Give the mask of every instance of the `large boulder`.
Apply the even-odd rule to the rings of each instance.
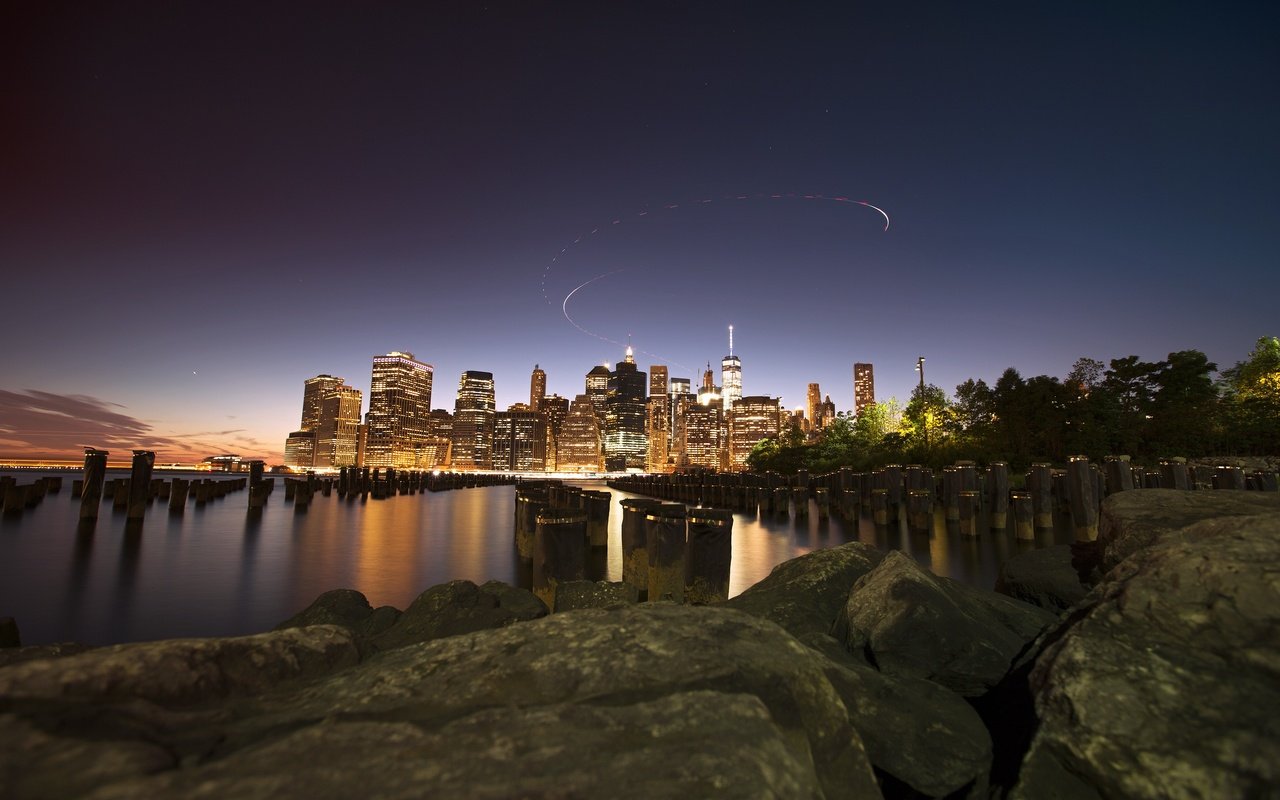
[[[323,593],[307,608],[277,626],[275,630],[322,624],[340,625],[365,636],[375,636],[395,624],[402,612],[390,606],[383,606],[376,609],[371,606],[364,594],[352,589],[339,589]]]
[[[1241,798],[1275,796],[1280,782],[1280,515],[1254,515],[1210,520],[1182,527],[1162,545],[1138,552],[1108,574],[1080,608],[1049,636],[1029,678],[1038,722],[1013,797]],[[1184,507],[1203,509],[1196,498]],[[1187,494],[1228,494],[1220,491]]]
[[[828,635],[837,616],[844,607],[851,588],[857,580],[876,566],[884,556],[883,552],[861,542],[852,542],[838,547],[817,550],[779,564],[764,579],[727,601],[722,605],[773,621],[798,638],[804,639],[807,634]]]
[[[546,616],[548,611],[544,603],[529,591],[497,581],[491,581],[479,586],[470,581],[456,580],[429,588],[416,598],[393,625],[373,638],[373,645],[381,651],[441,638],[501,627]]]
[[[863,652],[880,671],[893,675],[929,679],[965,697],[980,697],[1001,681],[1020,652],[1045,628],[1053,622],[1056,616],[1032,605],[931,574],[902,552],[890,551],[878,566],[859,579],[849,594],[844,613],[837,619],[836,632],[852,652]]]
[[[555,596],[555,613],[588,608],[607,608],[612,606],[634,604],[638,602],[638,591],[636,587],[624,582],[593,581],[581,580],[562,583],[557,588]]]
[[[1136,552],[1159,543],[1180,538],[1182,529],[1205,520],[1280,513],[1280,493],[1268,492],[1216,490],[1208,491],[1192,491],[1168,489],[1150,489],[1115,493],[1107,498],[1102,505],[1099,523],[1099,541],[1102,550],[1100,567],[1105,573]],[[1207,530],[1200,535],[1212,535]]]
[[[0,796],[188,797],[508,796],[731,797],[880,797],[861,739],[827,673],[831,663],[770,623],[729,609],[662,605],[587,610],[388,650],[333,672],[274,667],[248,652],[225,652],[220,668],[237,676],[232,693],[214,684],[199,692],[191,679],[174,688],[159,654],[169,642],[130,646],[137,672],[120,684],[122,664],[82,655],[0,669],[0,692],[10,699],[0,715]],[[354,634],[337,626],[313,626],[270,633],[260,642],[346,641],[354,658]],[[209,640],[212,650],[226,650],[225,640]]]
[[[815,551],[777,565],[765,579],[721,605],[779,623],[802,643],[827,656],[832,661],[826,668],[827,676],[839,694],[882,782],[907,789],[902,794],[942,797],[983,785],[992,757],[991,739],[978,714],[962,698],[932,682],[914,677],[884,674],[867,665],[860,655],[855,659],[830,633],[837,616],[843,611],[853,584],[878,564],[885,554],[863,543],[851,543],[839,547]]]
[[[1057,545],[1051,547],[1028,550],[1008,558],[1001,566],[994,588],[996,592],[1058,614],[1074,605],[1086,596],[1088,589],[1081,581],[1078,573],[1072,565],[1072,551],[1069,545]]]

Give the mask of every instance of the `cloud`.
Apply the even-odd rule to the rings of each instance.
[[[0,389],[0,445],[11,458],[78,458],[86,446],[109,450],[120,456],[133,449],[155,450],[159,461],[194,461],[228,450],[228,442],[219,439],[245,433],[245,429],[200,432],[189,434],[160,434],[150,424],[125,413],[126,406],[86,395],[59,394],[37,390],[18,392]]]

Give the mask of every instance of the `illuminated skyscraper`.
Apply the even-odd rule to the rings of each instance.
[[[624,361],[617,363],[615,370],[609,374],[604,445],[606,469],[613,472],[628,469],[645,470],[647,461],[648,447],[646,431],[646,374],[638,370],[631,347],[627,346]]]
[[[722,437],[723,417],[718,397],[714,403],[704,405],[699,403],[690,404],[687,408],[684,417],[684,434],[682,464],[709,469],[719,469],[721,464]]]
[[[607,364],[594,366],[586,375],[585,384],[585,391],[591,402],[596,413],[599,426],[603,432],[608,391],[610,371]]]
[[[469,370],[462,373],[459,383],[452,429],[452,444],[451,467],[461,470],[484,470],[493,468],[493,443],[496,415],[493,373]]]
[[[510,410],[496,413],[493,446],[493,469],[517,472],[539,472],[544,470],[547,445],[547,421],[540,413],[529,410]]]
[[[319,430],[322,420],[322,406],[325,399],[333,394],[339,386],[344,385],[344,379],[324,374],[306,380],[304,384],[304,395],[300,430]]]
[[[818,408],[821,429],[825,429],[834,423],[836,416],[836,408],[829,395],[828,395]]]
[[[534,370],[531,375],[530,398],[529,405],[535,412],[540,410],[542,401],[546,394],[546,372],[540,369],[539,365],[535,364]]]
[[[557,452],[557,470],[561,472],[601,472],[604,466],[602,455],[601,436],[592,401],[588,395],[582,394],[575,398],[561,427]]]
[[[806,396],[805,417],[814,436],[820,430],[822,422],[820,409],[822,398],[819,383],[808,383]]]
[[[648,443],[647,469],[652,472],[661,472],[667,470],[670,442],[671,416],[670,411],[670,397],[668,393],[668,368],[663,365],[651,365],[649,372],[649,395],[646,405],[646,427]]]
[[[869,363],[854,363],[854,397],[855,401],[854,410],[856,415],[860,415],[863,409],[875,403],[873,365]]]
[[[731,408],[733,403],[742,396],[742,369],[740,359],[733,354],[733,326],[729,325],[729,354],[722,359],[722,373],[723,389],[722,394],[725,409]]]
[[[339,383],[322,401],[320,421],[316,433],[315,467],[320,468],[334,468],[357,465],[357,441],[360,422],[363,396],[359,389]]]
[[[758,442],[779,435],[780,404],[778,399],[761,396],[746,396],[734,403],[730,413],[729,430],[729,468],[736,471],[745,469],[747,457]]]
[[[558,471],[558,449],[564,421],[569,412],[569,400],[556,394],[542,398],[540,412],[547,422],[546,470],[551,471]]]
[[[287,438],[285,448],[285,466],[295,469],[311,469],[314,463],[316,432],[312,430],[300,430],[291,433]]]
[[[419,449],[430,435],[430,410],[433,370],[431,365],[417,361],[412,353],[395,351],[373,358],[369,411],[366,417],[367,428],[364,466],[376,467],[417,468]]]

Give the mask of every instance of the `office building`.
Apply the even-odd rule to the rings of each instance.
[[[733,352],[733,326],[729,325],[729,354],[722,359],[722,395],[724,402],[724,408],[729,409],[735,401],[742,397],[742,368],[740,359]]]
[[[366,440],[363,466],[381,468],[388,467],[418,469],[419,451],[430,434],[430,409],[433,373],[433,366],[416,360],[411,352],[395,351],[373,358],[369,411],[366,415]]]
[[[646,373],[639,371],[634,359],[632,348],[628,345],[623,361],[617,363],[614,371],[609,373],[604,436],[604,450],[606,469],[610,471],[620,471],[628,469],[644,470],[647,464],[648,446],[646,431],[646,401],[647,379]]]
[[[610,371],[607,364],[594,366],[592,370],[587,373],[585,381],[585,392],[590,399],[595,410],[599,427],[603,432],[608,394]]]
[[[316,430],[316,444],[314,464],[317,468],[332,469],[356,465],[358,429],[360,425],[363,396],[360,390],[339,382],[322,400],[319,424]]]
[[[557,449],[557,472],[603,472],[602,442],[600,430],[591,397],[583,393],[574,399],[561,426]]]
[[[542,401],[546,394],[546,373],[536,363],[531,376],[529,407],[535,412],[540,410]]]
[[[568,399],[556,394],[542,398],[540,411],[547,423],[546,471],[554,471],[558,470],[558,447],[564,420],[568,416],[570,404]]]
[[[323,411],[322,407],[325,399],[335,393],[338,387],[344,385],[344,379],[324,374],[305,380],[304,385],[304,395],[300,430],[316,431],[321,427]]]
[[[540,472],[545,470],[547,445],[547,422],[543,414],[530,410],[509,410],[495,414],[492,463],[495,470],[518,472]]]
[[[869,363],[854,363],[854,409],[855,415],[860,415],[863,409],[875,403],[873,365]]]
[[[493,468],[493,447],[496,413],[493,374],[488,372],[469,370],[461,374],[455,405],[451,435],[451,467],[456,470],[487,470]]]
[[[758,442],[770,438],[775,438],[779,436],[780,404],[779,399],[762,396],[746,396],[733,403],[729,423],[729,469],[739,471],[746,469],[746,459]]]
[[[715,470],[720,469],[723,440],[721,435],[723,419],[722,409],[718,398],[712,403],[706,404],[696,403],[690,404],[685,411],[681,465],[691,467]]]
[[[806,397],[805,416],[808,428],[813,435],[817,434],[821,427],[821,407],[822,397],[819,383],[809,383],[807,388]]]
[[[289,434],[286,441],[285,450],[285,466],[296,470],[308,470],[313,467],[315,452],[316,432],[311,430],[299,430]]]

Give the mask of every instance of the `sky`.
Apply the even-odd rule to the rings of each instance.
[[[1280,334],[1280,148],[1280,7],[1273,3],[1160,2],[638,3],[15,2],[0,10],[0,237],[6,342],[0,349],[0,457],[76,454],[81,446],[156,448],[161,464],[231,451],[280,463],[286,435],[299,426],[303,380],[327,372],[368,393],[372,355],[401,349],[434,366],[433,406],[451,409],[462,370],[494,372],[499,409],[526,399],[534,363],[548,372],[548,391],[573,397],[594,364],[619,360],[629,336],[642,369],[657,362],[690,379],[726,354],[731,323],[746,394],[781,396],[786,406],[803,406],[807,383],[818,382],[840,410],[853,406],[852,363],[874,363],[878,398],[908,398],[924,354],[927,381],[949,391],[970,376],[993,382],[1005,368],[1063,377],[1077,358],[1161,357],[1198,348],[1224,368],[1244,359],[1259,336]]]

